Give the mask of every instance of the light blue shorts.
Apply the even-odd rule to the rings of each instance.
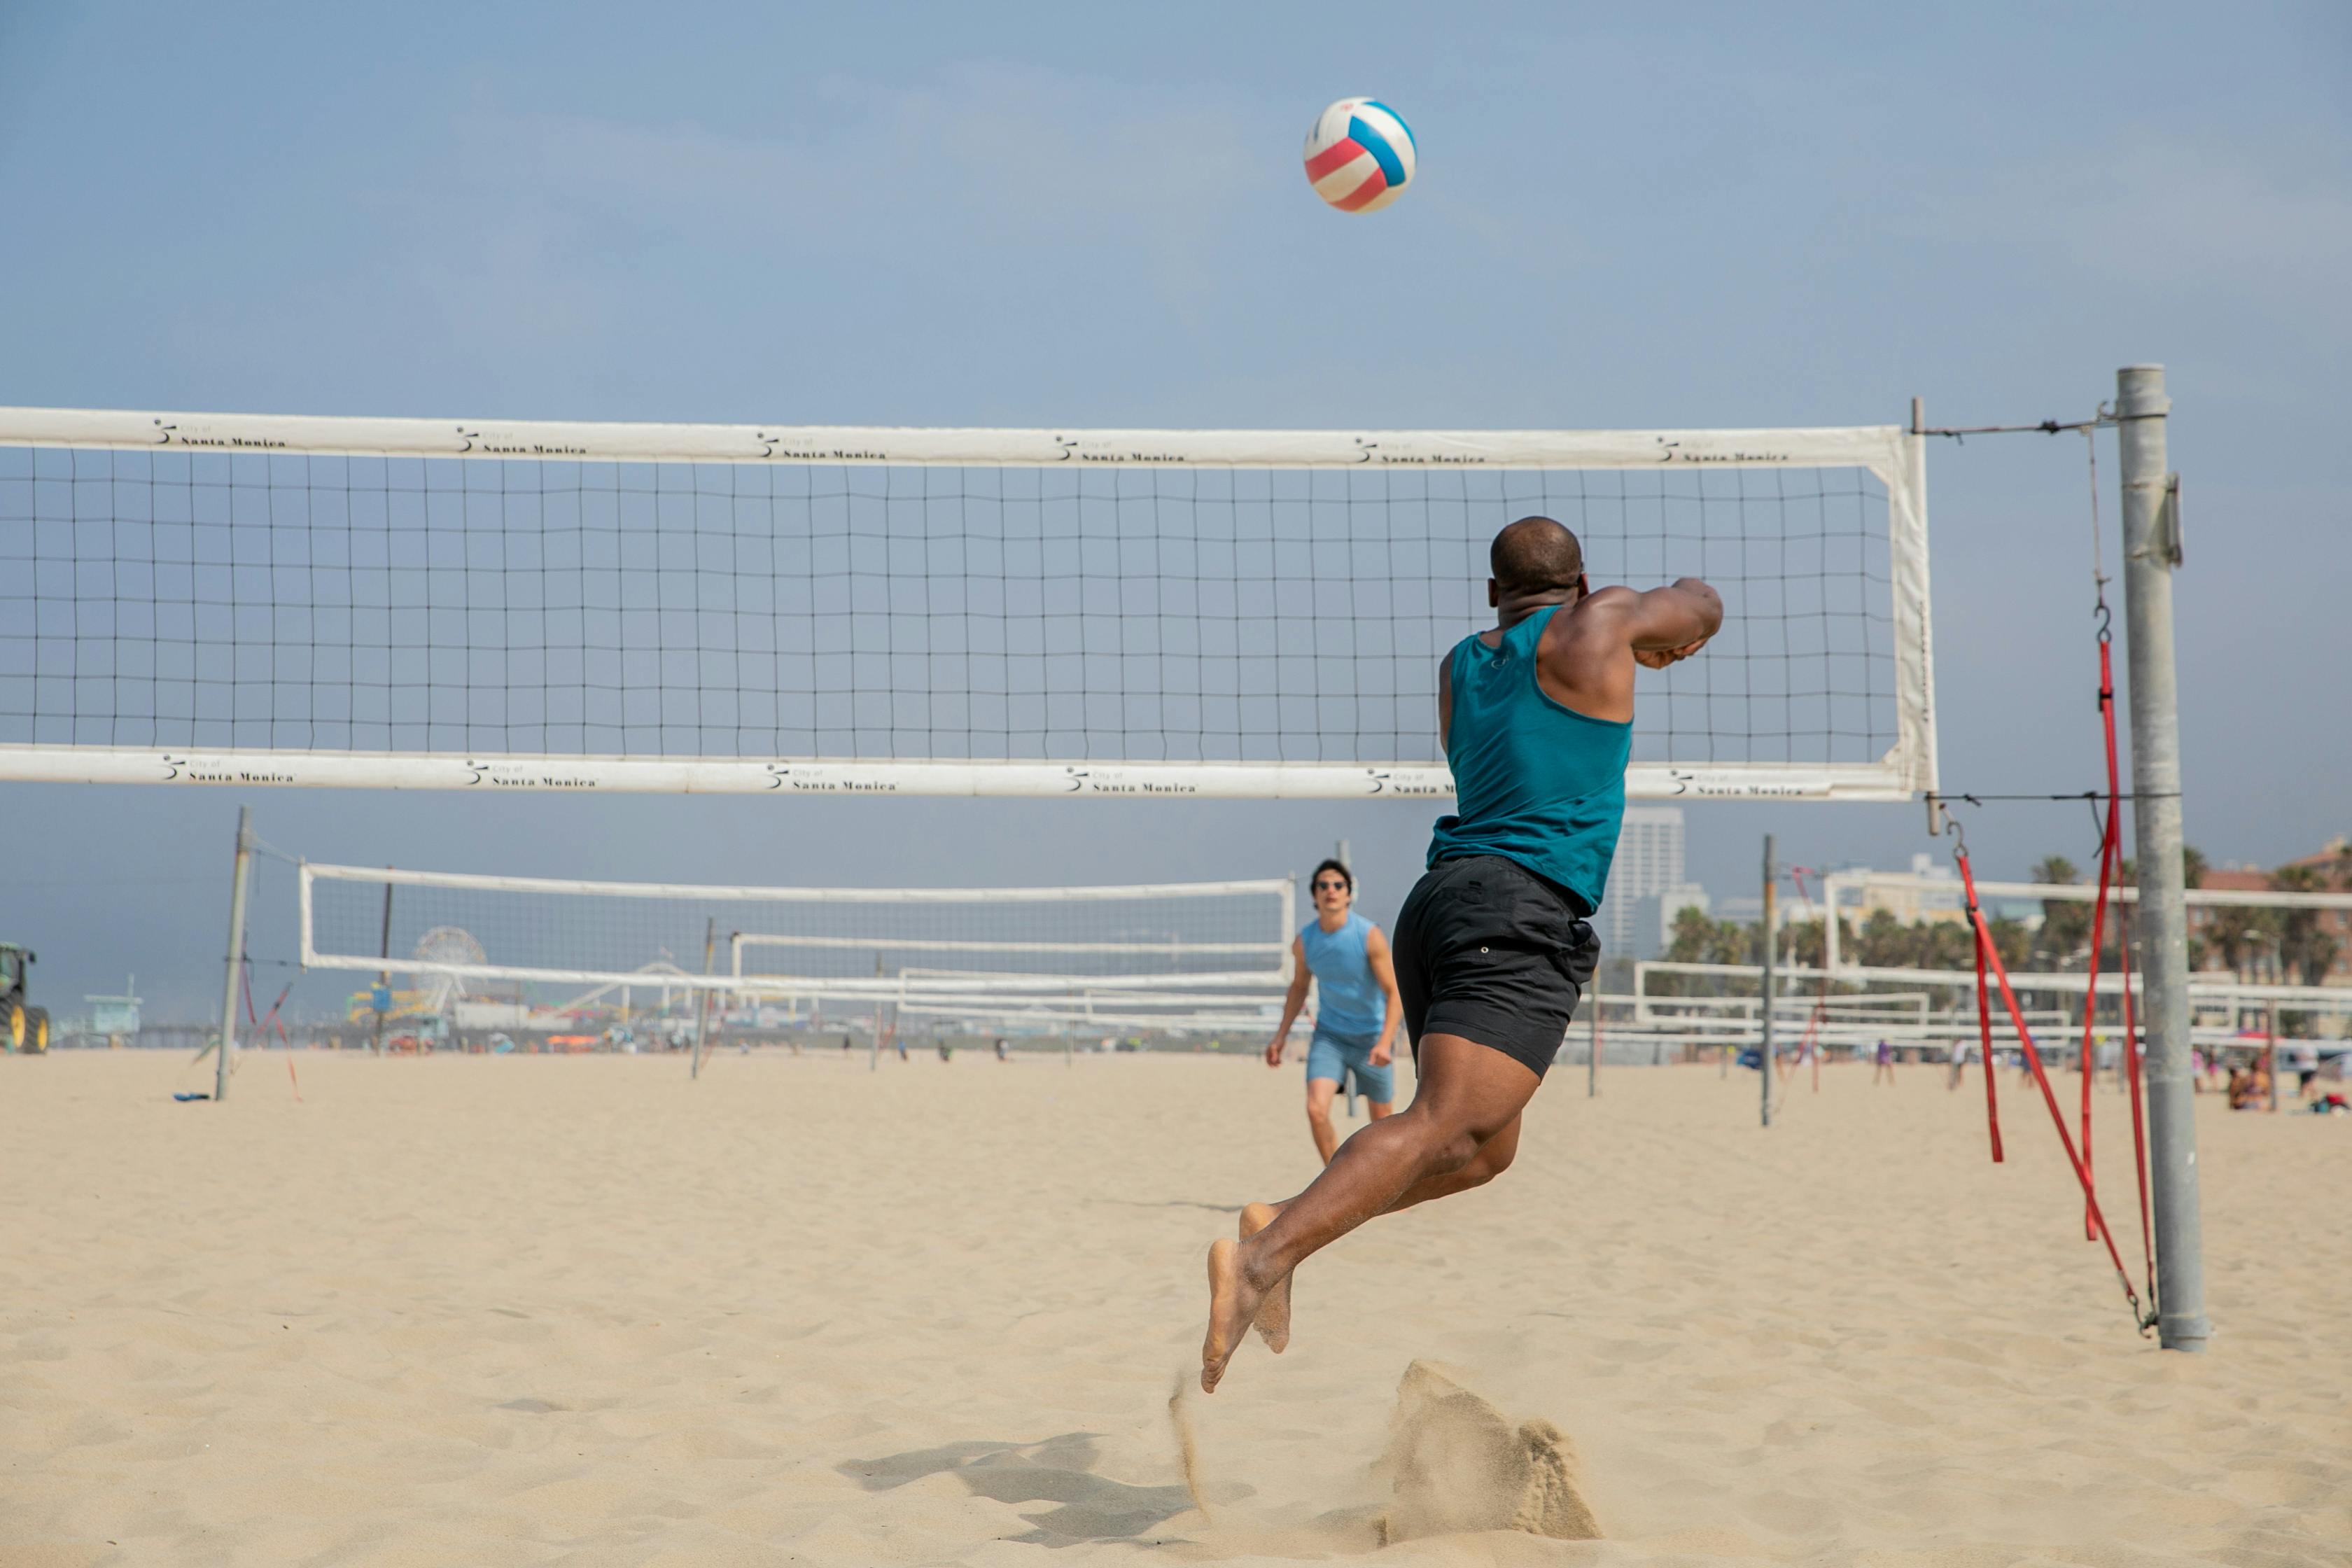
[[[1369,1057],[1378,1043],[1379,1034],[1350,1035],[1333,1033],[1318,1027],[1313,1036],[1307,1059],[1307,1077],[1310,1081],[1318,1079],[1344,1085],[1346,1073],[1353,1072],[1358,1091],[1374,1103],[1385,1104],[1393,1102],[1393,1066],[1372,1066]]]

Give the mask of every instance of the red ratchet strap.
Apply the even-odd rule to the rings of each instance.
[[[2122,1261],[2120,1253],[2101,1212],[2089,1172],[2079,1154],[2064,1117],[1996,947],[1992,945],[1979,914],[1978,921],[1979,963],[1988,965],[2019,1039],[2030,1070],[2042,1093],[2072,1167],[2084,1192],[2090,1220],[2097,1238],[2105,1243],[2122,1289],[2143,1334],[2155,1321],[2153,1312],[2144,1309]],[[1955,850],[1969,907],[1974,910],[1978,904],[1970,865],[1964,847]]]
[[[1973,936],[1977,1007],[1980,1034],[1980,1059],[1985,1085],[1991,1162],[2003,1163],[2004,1155],[1999,1116],[1989,995],[1987,955],[1991,940],[1978,907],[1971,879],[1968,881],[1967,911]],[[1964,849],[1958,856],[1965,879],[1968,864]]]
[[[2120,787],[2110,631],[2103,595],[2097,609],[2102,618],[2097,638],[2100,666],[2099,702],[2105,753],[2107,807],[2104,828],[2098,902],[2095,911],[2091,968],[2085,1004],[2082,1104],[2083,1153],[2086,1170],[2091,1166],[2092,1025],[2103,949],[2103,926],[2108,889],[2122,881],[2124,868],[2120,833]],[[2135,1164],[2150,1300],[2156,1296],[2146,1130],[2139,1065],[2128,918],[2117,910],[2118,966],[2124,1030],[2122,1067],[2131,1108]],[[2092,1238],[2086,1212],[2085,1238]]]
[[[2114,710],[2114,689],[2109,634],[2103,625],[2098,640],[2100,672],[2098,705],[2105,735],[2108,788],[2107,808],[2101,839],[2099,877],[2095,905],[2079,1062],[2081,1066],[2080,1119],[2082,1156],[2086,1171],[2093,1169],[2092,1121],[2092,1090],[2096,1063],[2095,1039],[2098,981],[2102,968],[2105,919],[2110,891],[2121,858],[2119,837],[2119,789]],[[2088,1209],[2084,1217],[2084,1239],[2095,1238]]]
[[[2123,1066],[2128,1089],[2137,1167],[2137,1187],[2147,1294],[2152,1306],[2158,1300],[2157,1279],[2153,1266],[2154,1254],[2147,1141],[2140,1070],[2141,1058],[2137,1044],[2132,977],[2134,973],[2129,939],[2129,921],[2118,919],[2118,938],[2124,1032]]]

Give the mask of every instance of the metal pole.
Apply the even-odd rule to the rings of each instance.
[[[383,1005],[373,1005],[374,1026],[371,1049],[373,1055],[381,1056],[384,1024],[388,1010],[390,978],[388,963],[394,884],[388,879],[384,888],[380,943],[380,956],[386,961],[386,967],[380,971],[376,990],[379,994],[372,995],[371,1002]]]
[[[2265,1014],[2265,1037],[2264,1069],[2269,1087],[2267,1110],[2275,1114],[2279,1108],[2279,1071],[2277,1044],[2280,1024],[2277,1002],[2273,998]]]
[[[2165,1348],[2202,1352],[2210,1331],[2205,1303],[2186,941],[2180,756],[2172,605],[2172,571],[2179,563],[2177,504],[2168,477],[2166,417],[2169,405],[2161,365],[2121,368],[2116,408],[2120,454],[2138,924],[2147,1037],[2146,1073],[2159,1302],[2158,1340]]]
[[[215,1066],[215,1101],[225,1100],[228,1082],[230,1056],[235,1047],[236,1006],[243,954],[251,844],[250,806],[241,806],[235,851],[230,922],[220,1036]]]
[[[1600,998],[1597,984],[1593,994],[1589,999],[1591,1004],[1590,1021],[1590,1042],[1588,1053],[1588,1098],[1597,1097],[1597,1066],[1601,1046],[1601,1014]]]
[[[1763,958],[1761,976],[1761,1073],[1760,1126],[1771,1126],[1772,1092],[1775,1066],[1774,1010],[1776,960],[1775,885],[1777,880],[1774,835],[1764,835],[1762,868]]]
[[[878,1056],[882,1027],[882,1005],[877,994],[872,1023],[872,1037],[869,1048],[869,1072],[878,1071]],[[882,952],[877,952],[875,962],[875,973],[877,978],[884,976],[884,963]]]
[[[698,990],[694,1044],[690,1068],[690,1079],[698,1079],[704,1051],[705,1034],[709,1006],[710,992],[707,986]],[[715,947],[715,917],[710,917],[707,921],[704,974],[707,979],[712,973]]]

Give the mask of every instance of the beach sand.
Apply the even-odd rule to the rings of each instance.
[[[1030,1564],[1284,1561],[1372,1553],[1398,1381],[1415,1359],[1443,1363],[1508,1416],[1564,1432],[1605,1541],[1440,1533],[1379,1552],[1393,1563],[2352,1564],[2351,1119],[2200,1112],[2212,1352],[2166,1355],[2135,1334],[2039,1106],[2002,1085],[2010,1163],[1987,1163],[1980,1091],[1911,1068],[1888,1090],[1842,1067],[1759,1130],[1754,1075],[1704,1067],[1605,1071],[1598,1100],[1567,1067],[1536,1098],[1517,1166],[1490,1188],[1372,1224],[1302,1269],[1289,1353],[1244,1345],[1217,1394],[1170,1397],[1198,1367],[1203,1250],[1247,1199],[1287,1194],[1314,1173],[1297,1069],[1209,1057],[886,1058],[720,1054],[696,1083],[680,1058],[389,1058],[299,1053],[299,1103],[278,1054],[247,1056],[227,1103],[173,1103],[210,1073],[154,1053],[0,1058],[0,1564]],[[2102,1187],[2137,1269],[2124,1099],[2100,1092]],[[1196,1508],[1171,1413],[1192,1428]]]

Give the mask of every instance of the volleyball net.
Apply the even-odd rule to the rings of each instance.
[[[303,863],[299,875],[300,961],[305,967],[395,974],[430,999],[419,1010],[559,1026],[663,1000],[711,995],[804,1023],[814,1008],[892,1007],[901,1014],[1055,1026],[1196,1027],[1269,1023],[1289,980],[1294,887],[1288,879],[1039,888],[816,889],[576,880]]]
[[[1457,639],[1486,625],[1486,545],[1516,516],[1547,513],[1579,531],[1595,584],[1703,576],[1723,590],[1727,620],[1704,657],[1643,677],[1629,788],[1634,795],[1902,799],[1936,784],[1923,439],[1897,427],[1664,432],[1150,432],[552,424],[0,409],[0,777],[74,781],[499,789],[1153,796],[1427,796],[1449,792],[1433,713],[1438,660]]]

